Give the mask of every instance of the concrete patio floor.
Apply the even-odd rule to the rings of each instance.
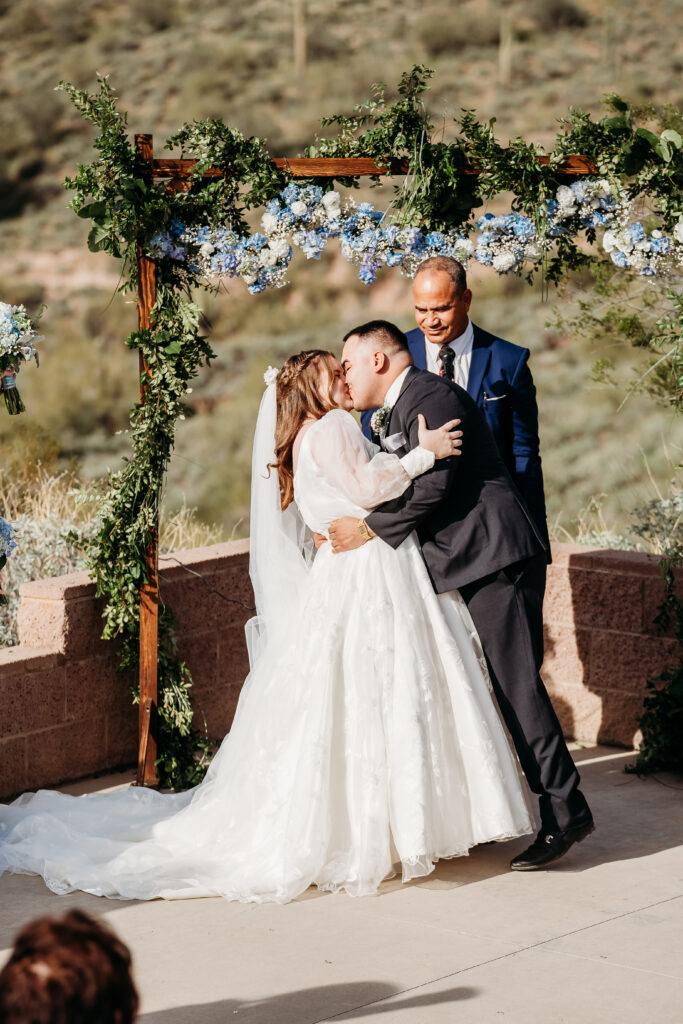
[[[505,1021],[509,1024],[632,1024],[681,1024],[683,1020],[683,778],[670,776],[642,779],[622,773],[634,754],[612,748],[573,749],[596,820],[597,831],[550,871],[512,874],[507,862],[526,841],[480,846],[469,857],[441,863],[429,878],[404,886],[398,881],[385,882],[378,896],[359,899],[313,891],[287,906],[229,904],[220,899],[125,904],[84,895],[54,896],[35,878],[14,875],[0,879],[0,965],[5,961],[16,929],[36,916],[79,907],[106,919],[132,950],[144,1024],[216,1024],[241,1020],[250,1024],[317,1024],[334,1021],[428,1024]],[[129,776],[115,775],[64,788],[76,793],[125,783]]]

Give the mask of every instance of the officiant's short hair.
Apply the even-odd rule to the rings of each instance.
[[[438,255],[427,259],[419,265],[415,274],[415,278],[420,274],[427,271],[441,271],[448,274],[456,288],[459,295],[467,289],[467,280],[465,267],[457,260],[452,257]]]
[[[372,320],[351,330],[343,337],[345,343],[351,336],[356,336],[363,340],[372,338],[390,355],[400,352],[410,352],[406,334],[391,322],[383,320]]]

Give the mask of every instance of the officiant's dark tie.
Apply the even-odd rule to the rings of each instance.
[[[439,356],[441,363],[440,375],[454,382],[454,374],[455,352],[449,344],[443,344],[439,350]]]

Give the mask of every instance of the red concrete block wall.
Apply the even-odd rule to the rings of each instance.
[[[134,763],[136,757],[137,709],[131,705],[131,680],[116,670],[116,643],[101,641],[101,605],[85,572],[24,584],[19,615],[20,646],[0,650],[0,798]],[[647,681],[675,661],[679,651],[673,638],[658,636],[652,621],[664,590],[655,558],[632,553],[598,551],[570,545],[554,545],[545,605],[546,649],[544,676],[566,736],[588,743],[602,742],[631,747],[638,738],[637,719],[641,711]],[[254,599],[248,574],[248,541],[239,541],[175,553],[160,561],[161,594],[178,618],[179,651],[193,675],[196,722],[213,739],[228,733],[248,667],[244,629]]]
[[[575,545],[553,544],[553,563],[549,568],[544,612],[545,628],[545,658],[543,675],[566,736],[580,741],[628,746],[637,745],[640,738],[637,722],[642,710],[647,682],[675,663],[678,656],[678,644],[673,637],[660,635],[654,624],[658,604],[663,600],[664,586],[657,560],[652,556],[631,552],[597,550]]]

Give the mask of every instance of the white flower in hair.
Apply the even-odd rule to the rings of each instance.
[[[263,376],[264,381],[267,386],[270,386],[271,384],[275,384],[279,370],[269,365]]]

